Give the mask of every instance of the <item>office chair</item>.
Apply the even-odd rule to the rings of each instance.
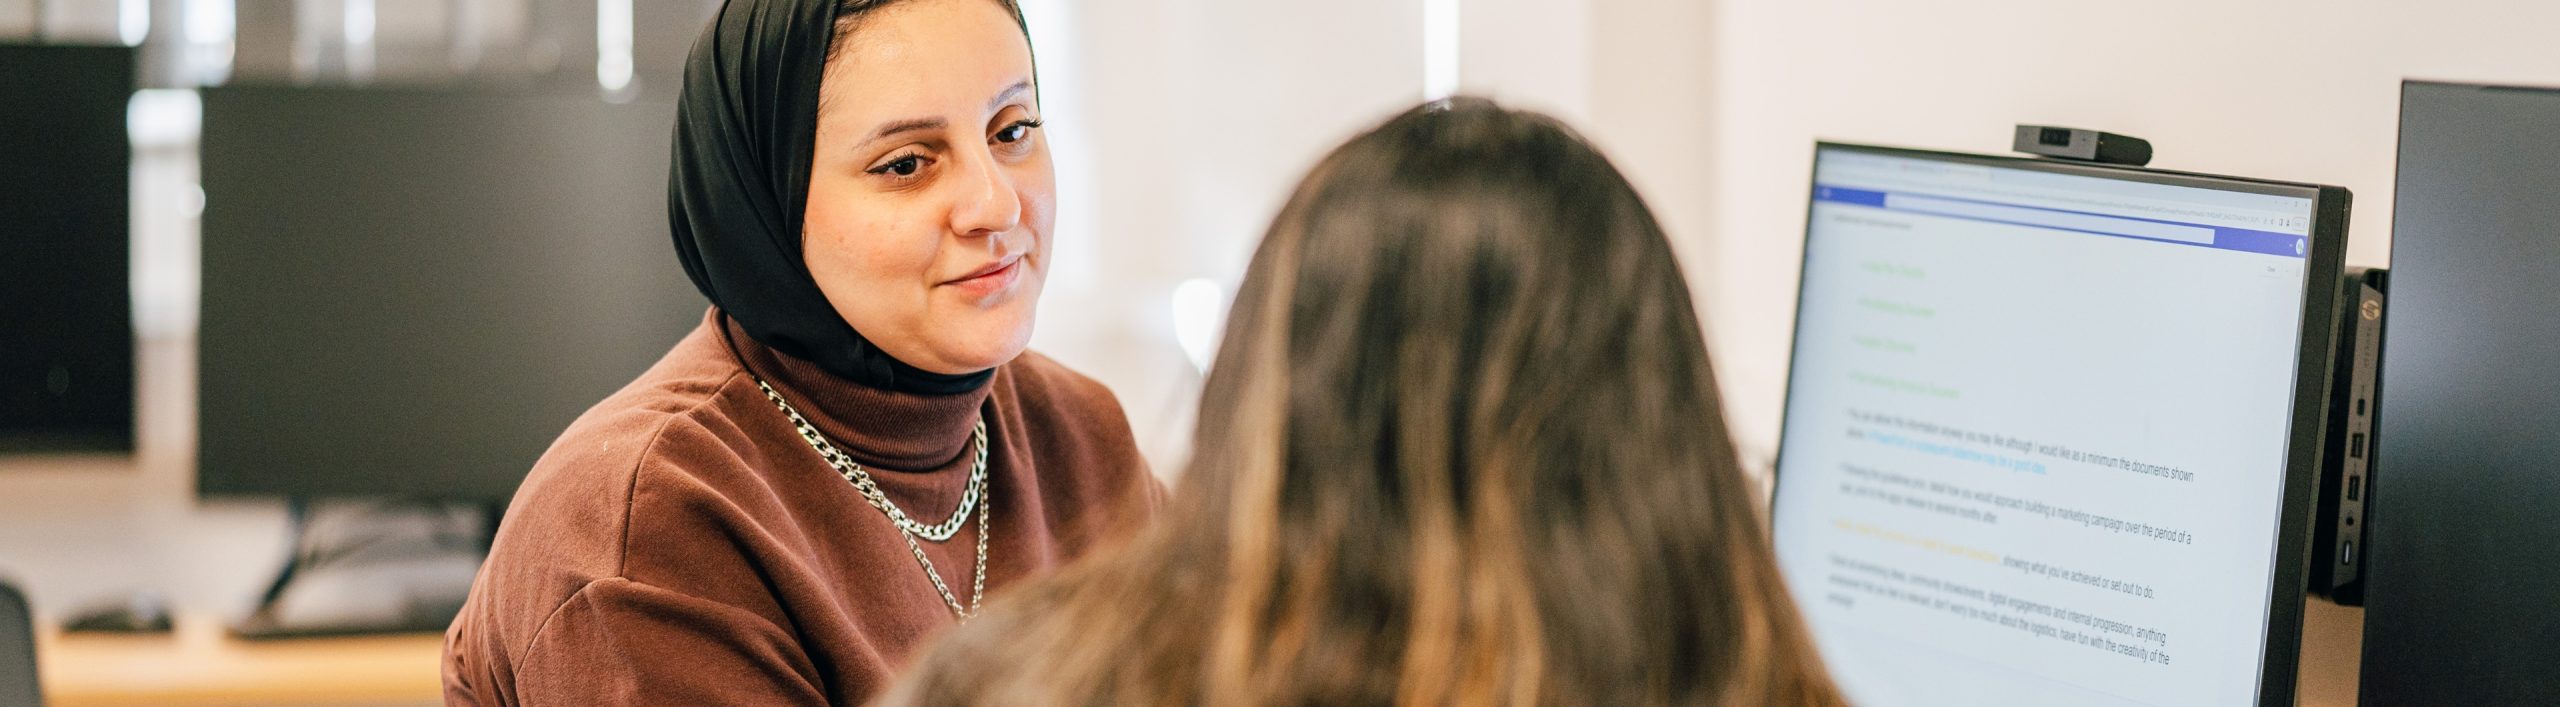
[[[7,582],[0,582],[0,707],[42,707],[42,698],[38,683],[38,667],[35,654],[33,625],[28,604],[21,592]]]

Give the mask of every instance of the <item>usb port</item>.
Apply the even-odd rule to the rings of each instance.
[[[2348,501],[2357,501],[2359,495],[2361,483],[2361,475],[2348,477],[2343,498]]]
[[[2350,458],[2363,458],[2365,449],[2365,442],[2366,436],[2363,432],[2351,433],[2350,442],[2350,447],[2348,451]]]

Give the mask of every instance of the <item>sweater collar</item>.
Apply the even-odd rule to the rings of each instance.
[[[757,342],[734,321],[715,310],[711,315],[731,349],[748,372],[767,383],[831,442],[863,466],[895,472],[933,471],[949,465],[962,454],[974,451],[974,433],[993,386],[982,385],[968,391],[942,395],[932,395],[871,388],[835,375],[813,363],[772,349]]]

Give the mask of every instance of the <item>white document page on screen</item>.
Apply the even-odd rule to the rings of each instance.
[[[1819,164],[1774,509],[1780,564],[1837,678],[1859,704],[1877,707],[1957,705],[2246,705],[2255,702],[2273,566],[2304,290],[2303,247],[2311,201],[1966,165],[1949,172],[1893,168],[1898,157],[1825,154]]]

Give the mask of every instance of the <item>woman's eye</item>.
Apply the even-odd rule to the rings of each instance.
[[[901,177],[914,176],[921,168],[921,159],[916,156],[906,156],[869,171],[874,174],[887,174]]]
[[[1039,127],[1040,123],[1029,121],[1021,121],[1008,126],[998,132],[995,137],[998,142],[1010,144],[1019,142],[1028,138],[1030,131],[1034,128]]]

